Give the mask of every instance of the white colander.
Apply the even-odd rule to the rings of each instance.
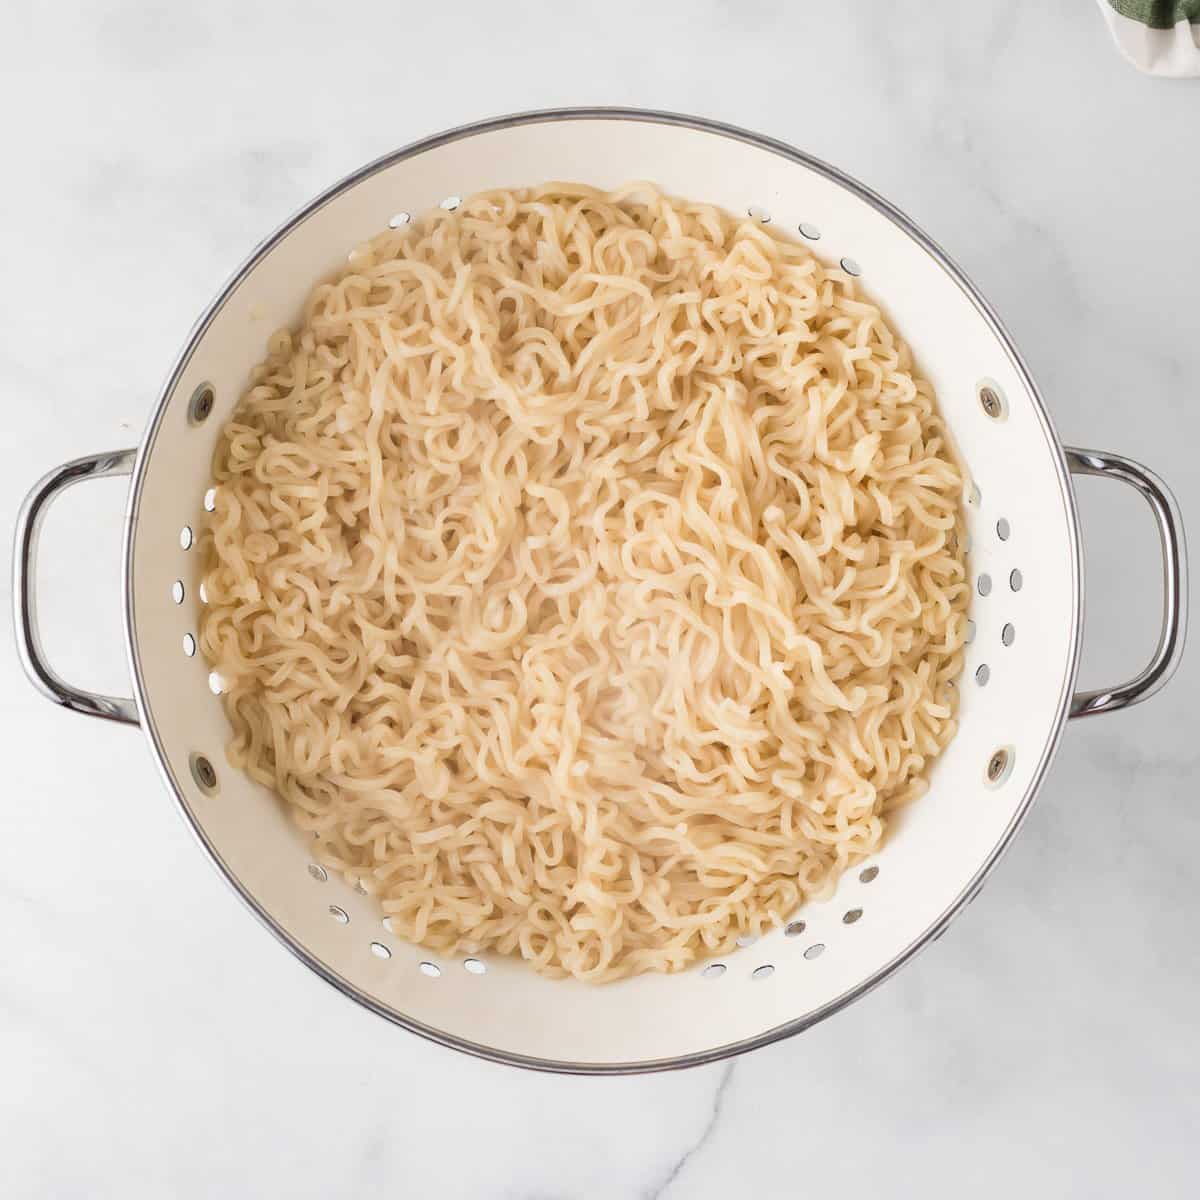
[[[1165,486],[1147,469],[1116,456],[1061,448],[1027,370],[998,320],[962,273],[905,217],[859,184],[787,146],[712,122],[658,113],[601,109],[550,111],[500,119],[443,134],[381,159],[328,190],[254,251],[197,324],[170,375],[140,449],[88,456],[53,471],[33,489],[19,519],[14,573],[18,631],[25,668],[42,691],[67,708],[143,726],[170,789],[210,858],[264,924],[318,974],[373,1011],[439,1042],[504,1062],[578,1072],[650,1070],[710,1061],[798,1032],[865,993],[936,936],[975,893],[1020,824],[1051,761],[1067,716],[1105,712],[1146,698],[1172,674],[1182,650],[1186,610],[1183,537],[1178,511]],[[397,940],[383,925],[375,901],[322,870],[274,796],[227,764],[223,748],[231,732],[196,645],[202,565],[191,532],[201,529],[216,439],[273,330],[297,321],[309,285],[344,262],[349,250],[390,223],[482,189],[556,179],[608,186],[648,178],[674,194],[709,201],[807,238],[820,257],[858,275],[914,349],[976,485],[968,506],[973,634],[961,679],[961,729],[933,772],[930,793],[894,820],[882,851],[844,878],[831,901],[806,905],[789,925],[717,961],[674,976],[648,976],[603,986],[543,979],[517,961],[493,958],[452,960]],[[33,559],[41,513],[57,492],[84,478],[131,473],[124,550],[125,625],[135,700],[98,696],[68,685],[47,665],[36,635]],[[1099,474],[1132,484],[1148,499],[1159,525],[1165,569],[1163,630],[1151,664],[1123,687],[1073,696],[1081,632],[1081,563],[1072,473]]]

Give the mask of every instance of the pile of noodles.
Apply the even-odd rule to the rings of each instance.
[[[929,385],[916,375],[909,350],[850,279],[756,221],[664,196],[645,183],[610,193],[559,183],[482,194],[362,245],[340,276],[312,291],[298,332],[277,334],[218,445],[201,647],[226,685],[232,761],[281,795],[324,861],[377,897],[395,935],[447,953],[518,954],[543,973],[602,981],[649,970],[674,971],[772,927],[881,843],[887,810],[921,794],[930,765],[952,736],[968,593],[960,532],[963,483]]]

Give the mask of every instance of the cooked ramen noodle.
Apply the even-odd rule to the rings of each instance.
[[[337,276],[311,292],[298,330],[277,333],[219,441],[201,646],[226,689],[231,761],[280,795],[321,861],[376,897],[394,935],[442,952],[515,954],[545,974],[603,981],[646,971],[676,971],[780,924],[804,899],[829,895],[841,871],[881,845],[888,812],[922,794],[930,766],[952,737],[968,597],[961,521],[964,483],[929,385],[916,374],[909,349],[849,276],[756,220],[664,196],[644,182],[611,192],[554,182],[537,188],[486,192],[362,244]]]

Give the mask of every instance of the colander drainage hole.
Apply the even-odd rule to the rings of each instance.
[[[1020,591],[1023,585],[1023,576],[1019,569],[1014,569],[1011,573],[1009,579],[1010,588],[1014,592]]]
[[[317,882],[325,882],[328,878],[328,874],[324,867],[316,863],[310,863],[307,868],[309,875]]]
[[[395,934],[392,918],[389,916],[383,918],[381,924],[388,933]]]
[[[382,943],[373,940],[370,944],[370,949],[372,954],[379,959],[386,960],[391,958],[391,952],[389,948]]]
[[[1011,535],[1011,527],[1009,521],[1004,518],[1000,518],[996,524],[996,531],[998,538],[1002,541],[1007,541]]]
[[[411,217],[409,213],[401,211],[393,215],[388,222],[389,228],[396,229],[410,223]]]
[[[211,513],[215,510],[216,488],[210,487],[205,493],[203,499],[203,506],[206,511]]]
[[[752,979],[757,980],[768,978],[773,974],[775,969],[773,965],[769,964],[765,964],[756,968],[751,974]]]
[[[1011,623],[1007,623],[1003,626],[1001,636],[1002,644],[1007,647],[1013,645],[1015,638],[1015,628]]]
[[[714,962],[705,966],[701,972],[702,976],[706,978],[717,978],[724,974],[727,969],[725,963]]]
[[[877,866],[869,866],[861,871],[859,875],[860,881],[864,883],[870,883],[879,875],[879,869]]]
[[[171,595],[174,603],[178,605],[183,603],[185,596],[185,588],[182,580],[175,580],[171,586]]]
[[[441,973],[441,968],[435,963],[428,961],[422,961],[419,965],[420,972],[426,976],[432,978],[440,977]]]
[[[343,925],[347,925],[350,919],[348,913],[343,909],[335,905],[330,905],[328,909],[329,914],[336,923]]]
[[[225,689],[225,682],[218,672],[214,671],[209,673],[208,680],[210,691],[215,695],[220,695]]]
[[[812,960],[817,958],[824,952],[825,948],[824,944],[820,943],[815,943],[807,948],[803,953],[804,958],[808,960]]]
[[[771,221],[771,215],[769,211],[764,208],[757,206],[750,206],[747,211],[748,215],[753,219],[763,224],[769,224]]]
[[[444,210],[449,211],[455,211],[461,204],[461,198],[456,195],[446,196],[440,203],[440,207]]]
[[[979,576],[977,582],[977,589],[979,594],[984,597],[988,596],[992,589],[992,581],[990,575],[984,573]]]
[[[181,549],[185,551],[189,550],[192,546],[194,541],[194,536],[192,528],[188,525],[184,525],[181,530],[179,540]]]
[[[840,266],[845,273],[851,276],[857,277],[862,275],[862,268],[854,259],[847,257],[843,257],[840,261]]]
[[[986,686],[990,678],[990,667],[985,663],[979,666],[975,674],[976,680],[979,686]]]
[[[753,934],[742,934],[736,940],[736,945],[739,947],[744,948],[753,944],[757,939]]]
[[[463,967],[468,973],[479,976],[485,974],[487,969],[486,965],[483,961],[472,958],[466,958],[463,963]]]
[[[806,923],[802,920],[798,920],[790,923],[784,928],[785,936],[790,937],[794,937],[803,933],[806,927]]]
[[[797,227],[802,236],[809,240],[815,241],[820,239],[821,233],[819,227],[809,223],[802,223]]]
[[[856,924],[861,918],[864,911],[860,908],[854,908],[846,912],[842,919],[844,924],[849,925]]]
[[[188,657],[194,657],[197,648],[194,636],[190,634],[184,634],[182,641],[183,653]]]

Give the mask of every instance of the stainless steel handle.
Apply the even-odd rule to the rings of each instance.
[[[13,574],[14,622],[21,662],[31,681],[50,699],[74,711],[136,725],[140,723],[137,708],[132,699],[90,693],[66,683],[47,663],[41,643],[36,616],[36,553],[41,524],[48,505],[63,490],[83,480],[131,474],[137,451],[129,449],[86,456],[67,463],[48,473],[29,492],[17,519]]]
[[[1070,716],[1079,717],[1117,710],[1144,700],[1159,690],[1177,669],[1185,644],[1187,619],[1187,563],[1182,517],[1174,497],[1161,479],[1141,464],[1117,455],[1076,448],[1065,448],[1067,463],[1071,473],[1114,479],[1134,487],[1148,502],[1157,522],[1163,558],[1163,625],[1157,646],[1149,663],[1135,678],[1116,687],[1078,693],[1071,699]]]

